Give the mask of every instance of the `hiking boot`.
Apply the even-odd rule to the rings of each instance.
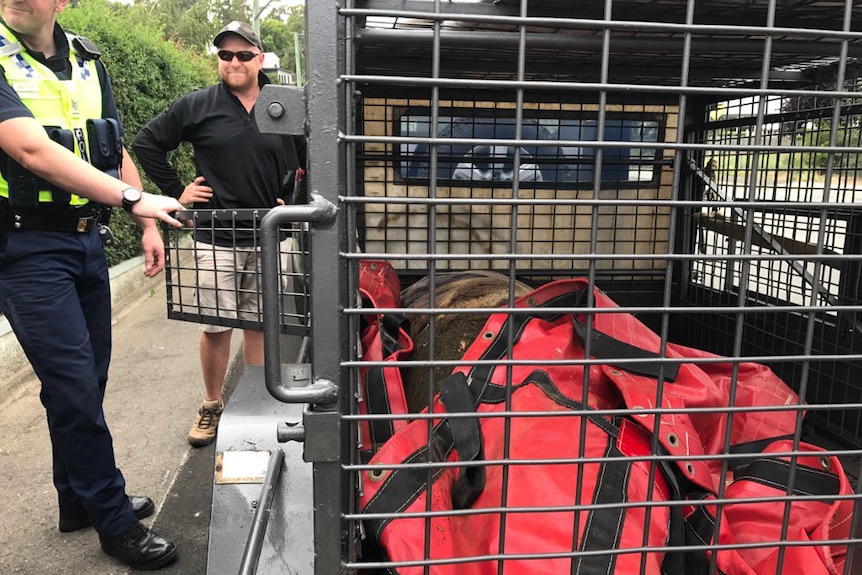
[[[217,428],[224,405],[220,400],[209,400],[204,401],[192,426],[188,436],[189,443],[194,447],[201,447],[209,444],[214,440]]]

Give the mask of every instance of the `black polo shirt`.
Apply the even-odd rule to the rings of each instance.
[[[177,148],[182,141],[189,142],[193,146],[196,174],[204,177],[214,193],[209,202],[193,204],[193,209],[242,209],[274,207],[282,193],[282,185],[289,168],[280,135],[260,133],[253,112],[247,112],[237,97],[222,83],[194,91],[178,98],[161,114],[148,123],[135,137],[132,145],[140,164],[148,176],[165,194],[179,198],[188,182],[182,182],[168,160],[167,153]],[[196,240],[223,245],[251,245],[247,234],[228,235],[221,232],[214,238],[196,232]],[[269,82],[262,73],[259,81],[261,85]]]

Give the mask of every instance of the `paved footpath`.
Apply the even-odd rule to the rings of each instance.
[[[211,500],[214,445],[192,451],[185,438],[202,396],[198,350],[198,326],[192,323],[167,319],[163,278],[143,282],[114,312],[114,346],[105,403],[106,418],[113,434],[118,466],[126,478],[128,493],[152,496],[157,506],[156,514],[143,522],[179,544],[179,561],[159,574],[203,575],[206,571],[206,550]],[[62,535],[57,529],[56,495],[51,482],[50,446],[44,411],[38,399],[39,385],[28,366],[0,387],[0,575],[126,575],[129,570],[100,551],[96,533],[91,529]],[[240,359],[233,363],[229,380],[235,382],[242,368]],[[233,344],[235,353],[242,337],[235,334]],[[57,329],[62,329],[62,318],[58,318]]]

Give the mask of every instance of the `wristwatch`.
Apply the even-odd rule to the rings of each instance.
[[[142,191],[134,187],[130,187],[122,190],[122,207],[126,212],[131,213],[134,205],[142,199]]]

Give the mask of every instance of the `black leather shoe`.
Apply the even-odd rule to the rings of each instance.
[[[91,522],[89,516],[85,510],[81,507],[74,510],[60,510],[58,526],[60,532],[73,532],[91,526]],[[155,509],[154,502],[148,497],[142,496],[129,496],[129,500],[135,515],[139,520],[151,516]]]
[[[177,549],[175,544],[159,536],[141,523],[137,523],[116,537],[100,537],[101,549],[108,555],[114,557],[134,569],[141,570],[153,570],[166,566],[174,561],[177,556]]]

